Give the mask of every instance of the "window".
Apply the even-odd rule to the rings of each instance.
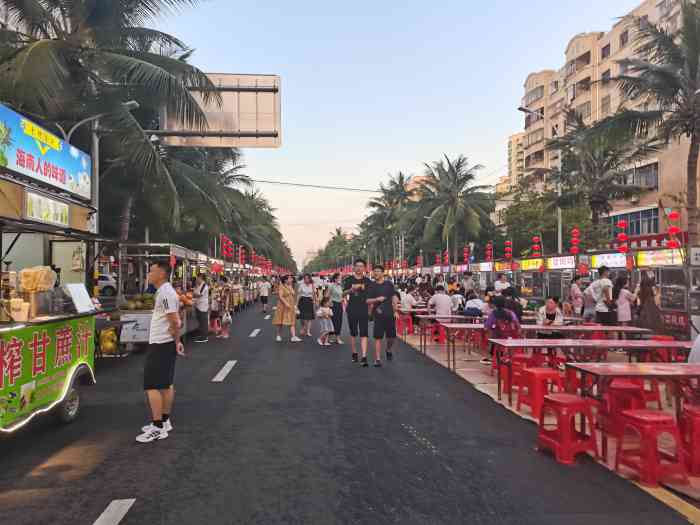
[[[639,18],[639,28],[642,29],[649,27],[649,19],[648,15],[645,15]]]
[[[609,57],[611,53],[611,46],[612,45],[608,44],[602,48],[601,53],[601,59],[603,60]]]
[[[603,83],[607,83],[610,81],[611,77],[611,70],[609,69],[605,71],[604,71],[601,76],[601,80]]]
[[[531,133],[527,136],[526,143],[526,147],[528,147],[544,140],[544,131],[542,128]]]
[[[604,96],[601,100],[601,116],[606,116],[610,113],[611,109],[611,95],[606,95],[608,96]]]
[[[591,102],[587,102],[575,108],[575,112],[584,119],[590,118],[591,114]]]
[[[645,187],[654,190],[658,190],[658,161],[629,171],[625,173],[625,184]]]
[[[526,93],[525,97],[523,99],[523,106],[527,107],[544,96],[544,86],[539,86]]]
[[[629,33],[626,29],[620,36],[619,40],[620,44],[620,48],[623,48],[628,44],[629,40]]]
[[[628,213],[615,215],[607,218],[607,222],[610,229],[610,233],[611,237],[615,237],[619,229],[616,228],[617,223],[622,220],[626,221],[628,226],[625,233],[632,236],[655,234],[659,233],[659,212],[658,208],[655,208]]]
[[[628,65],[626,62],[621,62],[619,65],[619,73],[620,75],[624,75],[627,73]]]
[[[550,85],[550,91],[553,93],[557,92],[559,88],[559,81],[557,80],[553,81],[552,81]]]

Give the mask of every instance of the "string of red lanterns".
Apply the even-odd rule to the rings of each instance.
[[[541,257],[542,252],[541,245],[541,238],[538,236],[533,236],[532,239],[532,243],[533,243],[531,248],[532,256],[535,257]]]
[[[580,241],[581,243],[580,236],[581,232],[577,227],[573,227],[571,231],[571,236],[570,245],[571,243],[570,253],[577,256],[580,252]]]
[[[504,243],[504,255],[505,259],[510,260],[512,259],[513,254],[512,241],[508,240],[507,239]]]
[[[616,223],[617,228],[621,230],[617,235],[616,238],[618,242],[618,252],[625,254],[629,252],[629,246],[627,243],[629,239],[626,230],[628,225],[626,221],[621,220]]]
[[[668,227],[667,232],[669,236],[669,239],[667,243],[667,247],[673,249],[677,249],[681,247],[681,243],[678,237],[682,230],[677,224],[673,224]],[[680,213],[674,210],[670,212],[667,216],[668,220],[673,223],[677,223],[680,219]]]

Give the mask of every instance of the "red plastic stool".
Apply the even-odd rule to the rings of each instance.
[[[545,395],[540,419],[537,445],[540,450],[547,449],[552,450],[558,463],[566,464],[574,464],[576,455],[581,453],[592,452],[596,458],[598,455],[593,416],[588,402],[585,398],[570,394],[561,393]],[[557,423],[554,429],[548,428],[544,421],[548,412],[556,414]],[[581,430],[576,430],[575,421],[577,415],[583,415],[583,425]],[[590,435],[586,433],[586,427],[591,431]]]
[[[510,393],[511,389],[519,386],[522,380],[522,371],[528,366],[530,358],[525,354],[516,354],[511,359],[511,367],[504,363],[501,364],[500,378],[503,384],[502,388],[502,392],[506,393]]]
[[[432,333],[433,337],[437,334],[438,338],[437,337],[437,342],[444,345],[447,341],[446,328],[442,325],[437,323],[434,324]]]
[[[518,387],[518,393],[517,410],[520,411],[522,405],[530,406],[533,417],[539,420],[545,396],[548,394],[548,388],[550,384],[556,385],[560,391],[564,391],[564,382],[558,371],[551,368],[525,368],[522,373],[522,378]]]
[[[641,484],[657,487],[659,480],[675,475],[680,477],[687,483],[687,476],[681,453],[682,445],[679,429],[674,420],[673,416],[660,411],[642,409],[640,410],[627,410],[622,412],[621,416],[623,423],[622,431],[618,436],[615,463],[615,469],[618,473],[621,464],[637,470]],[[665,433],[671,435],[674,439],[676,446],[676,454],[672,455],[660,450],[658,446],[658,437]],[[625,450],[623,447],[627,430],[632,430],[639,436],[640,440],[639,448]]]
[[[700,406],[692,405],[685,405],[679,419],[679,428],[683,446],[683,457],[686,468],[690,474],[695,476],[700,475]]]
[[[397,320],[397,333],[402,334],[404,333],[404,327],[408,335],[414,335],[414,330],[413,319],[412,315],[400,315]]]

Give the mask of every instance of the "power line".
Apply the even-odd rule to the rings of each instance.
[[[278,181],[274,181],[254,179],[250,179],[251,181],[256,183],[289,186],[313,189],[317,189],[337,191],[344,191],[364,193],[381,193],[381,190],[373,190],[361,188],[355,188],[334,186],[318,185],[297,183]]]

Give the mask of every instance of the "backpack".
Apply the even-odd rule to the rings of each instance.
[[[508,339],[517,338],[519,334],[516,323],[511,319],[496,319],[495,326],[493,330],[494,334],[494,338],[501,339]]]

